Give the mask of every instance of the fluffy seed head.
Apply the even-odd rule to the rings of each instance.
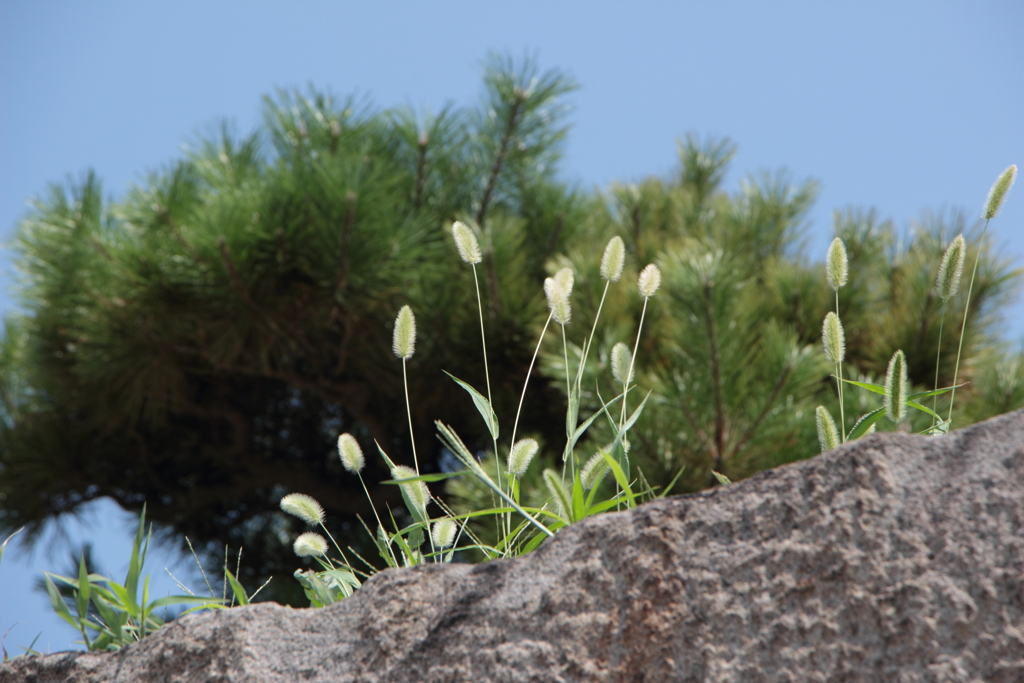
[[[936,282],[937,291],[941,299],[945,302],[957,294],[965,258],[965,241],[961,233],[949,245],[943,257],[939,270]]]
[[[574,274],[571,268],[567,267],[563,267],[554,275],[554,279],[558,286],[564,294],[567,298],[571,295],[574,284]]]
[[[544,289],[548,304],[552,312],[552,317],[559,323],[563,325],[568,324],[571,318],[571,306],[568,293],[559,281],[557,276],[546,278],[544,282]],[[571,270],[569,287],[571,288]],[[569,269],[563,269],[560,273]]]
[[[521,477],[526,471],[539,448],[538,442],[531,438],[525,438],[516,442],[510,451],[508,458],[508,474]]]
[[[835,312],[831,311],[826,314],[823,325],[822,337],[825,354],[829,361],[835,364],[843,362],[845,355],[845,338],[844,329],[838,316]]]
[[[618,382],[624,384],[631,383],[633,378],[631,367],[631,353],[627,344],[620,342],[613,347],[611,354],[611,364],[613,377]]]
[[[410,502],[421,515],[425,517],[427,505],[431,499],[431,495],[427,486],[422,480],[400,484],[400,487]],[[407,479],[414,478],[418,476],[415,470],[409,467],[401,465],[397,465],[391,471],[392,479],[397,481]]]
[[[403,359],[410,359],[415,352],[416,330],[415,318],[411,309],[408,305],[404,305],[400,310],[395,323],[393,337],[393,350],[396,356]]]
[[[620,278],[622,273],[624,262],[624,244],[621,237],[615,236],[608,242],[601,261],[600,273],[601,277],[612,282],[617,282]]]
[[[542,477],[546,486],[556,502],[557,506],[564,515],[568,515],[572,508],[566,491],[561,481],[560,476],[554,469],[548,468],[544,470]]]
[[[328,547],[326,540],[321,536],[314,532],[307,532],[298,536],[294,542],[293,547],[295,554],[300,557],[305,557],[322,556],[326,555]]]
[[[280,506],[282,510],[303,520],[310,525],[315,525],[322,524],[325,518],[323,509],[317,501],[310,496],[299,493],[292,493],[283,497],[280,502]]]
[[[441,550],[450,547],[454,542],[458,527],[455,521],[447,516],[434,522],[431,532],[433,542],[436,549]]]
[[[365,464],[365,459],[361,448],[355,438],[349,433],[345,433],[339,436],[337,444],[340,459],[346,470],[354,474],[358,474],[363,468]]]
[[[846,248],[841,238],[837,237],[831,243],[827,254],[826,263],[826,277],[831,288],[836,291],[847,283],[848,275],[848,262]]]
[[[986,219],[991,219],[997,214],[1003,203],[1006,195],[1014,182],[1017,171],[1016,165],[1010,165],[998,178],[991,188],[988,195],[983,216]]]
[[[599,484],[609,468],[602,453],[598,451],[588,460],[581,472],[581,483],[584,489],[588,490],[593,488]]]
[[[886,373],[884,402],[886,415],[895,423],[902,421],[906,415],[906,402],[909,391],[907,375],[906,359],[902,350],[898,350],[891,359]]]
[[[452,231],[459,254],[462,260],[467,263],[474,264],[480,263],[482,259],[477,239],[469,227],[459,221],[455,221],[452,227]]]
[[[655,264],[649,264],[640,272],[638,281],[640,294],[646,298],[652,297],[659,287],[661,282],[661,272]]]
[[[839,446],[840,439],[837,427],[831,415],[827,409],[822,406],[818,406],[816,410],[816,424],[820,447],[822,453],[829,451]]]

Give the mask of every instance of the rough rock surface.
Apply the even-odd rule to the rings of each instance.
[[[292,609],[266,604],[186,617],[116,654],[59,653],[0,664],[0,682],[347,681],[1024,681],[1024,410],[939,438],[876,434],[820,457],[765,472],[738,484],[648,504],[630,512],[600,516],[566,529],[530,556],[511,561],[387,571],[372,580],[352,598],[323,610]]]

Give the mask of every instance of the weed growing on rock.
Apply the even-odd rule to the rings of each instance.
[[[839,317],[839,289],[846,284],[848,277],[846,250],[841,238],[835,238],[829,248],[826,261],[826,277],[829,285],[835,292],[836,309],[827,313],[823,324],[822,341],[825,355],[836,368],[835,377],[839,394],[840,424],[838,429],[829,411],[820,405],[816,411],[816,425],[822,452],[871,432],[883,415],[897,425],[905,422],[908,407],[928,414],[932,419],[931,426],[920,433],[932,435],[944,434],[951,429],[955,391],[964,385],[957,385],[964,339],[976,273],[989,222],[999,211],[1015,179],[1017,168],[1012,164],[997,179],[990,190],[982,214],[985,221],[979,243],[964,309],[953,381],[950,387],[938,388],[941,342],[946,304],[958,291],[965,258],[966,247],[963,235],[957,235],[949,244],[939,265],[935,283],[935,292],[942,302],[939,332],[939,352],[936,357],[935,386],[931,391],[911,393],[907,377],[907,360],[902,350],[896,350],[889,363],[884,385],[843,379],[841,366],[845,353],[845,333]],[[850,431],[846,433],[843,396],[843,384],[850,384],[883,396],[883,405],[861,416]],[[937,397],[946,393],[950,395],[949,413],[944,420],[937,412]],[[928,408],[918,400],[933,397],[933,408]]]
[[[456,473],[421,474],[414,449],[412,467],[396,464],[379,443],[374,444],[391,471],[392,479],[386,483],[399,486],[410,522],[401,525],[392,515],[388,526],[374,507],[376,530],[366,527],[387,566],[412,566],[428,562],[450,562],[457,550],[477,550],[489,559],[514,556],[529,552],[562,527],[606,510],[633,507],[641,500],[664,495],[671,486],[659,494],[640,476],[632,478],[627,433],[642,413],[647,397],[630,413],[627,408],[627,395],[634,386],[634,369],[646,308],[660,286],[661,274],[656,264],[648,264],[640,273],[636,284],[644,305],[632,351],[624,342],[616,345],[612,354],[612,375],[622,391],[581,422],[579,408],[583,372],[609,287],[621,279],[625,258],[623,239],[614,236],[606,246],[599,270],[605,286],[589,335],[582,340],[582,356],[574,372],[569,369],[568,337],[572,316],[571,296],[575,278],[571,268],[563,268],[542,283],[549,310],[526,375],[507,447],[501,444],[498,419],[494,411],[486,359],[487,348],[482,299],[475,266],[482,261],[478,238],[470,226],[457,220],[451,230],[459,257],[473,269],[485,366],[486,396],[466,381],[449,375],[469,396],[489,432],[495,456],[503,449],[506,457],[480,460],[450,426],[437,421],[438,438],[464,468]],[[524,504],[522,485],[542,446],[533,438],[515,439],[529,382],[542,343],[552,323],[558,324],[566,370],[566,439],[559,468],[545,468],[541,475],[545,502],[539,506]],[[327,605],[350,595],[360,584],[359,578],[377,571],[371,563],[361,558],[364,569],[356,569],[336,543],[332,544],[338,558],[332,558],[325,538],[308,531],[295,540],[296,555],[312,558],[322,566],[319,571],[299,570],[294,573],[314,606]],[[428,485],[455,476],[474,476],[492,492],[492,507],[457,515],[431,493]],[[415,317],[410,307],[402,306],[394,326],[393,353],[403,361],[403,379],[408,386],[405,364],[415,350]],[[614,440],[580,465],[575,446],[595,420],[604,415],[613,429]],[[320,506],[311,497],[295,492],[281,499],[281,509],[326,532]],[[337,440],[340,460],[347,471],[360,477],[365,461],[362,449],[353,435],[345,433]],[[473,531],[468,522],[492,519],[499,535],[497,543],[484,543]],[[616,487],[606,499],[598,500],[599,484],[607,472],[612,472]],[[609,410],[621,400],[617,418]],[[406,393],[406,414],[412,414]]]

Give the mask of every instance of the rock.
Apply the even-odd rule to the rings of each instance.
[[[0,666],[0,682],[361,681],[955,681],[1021,682],[1024,672],[1024,410],[938,438],[878,433],[817,458],[768,471],[733,485],[651,503],[630,512],[598,516],[566,529],[531,555],[515,560],[386,571],[369,581],[354,597],[320,611],[264,604],[184,617],[115,654],[65,653],[18,659]]]

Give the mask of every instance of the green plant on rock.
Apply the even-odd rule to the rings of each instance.
[[[895,352],[889,362],[884,384],[843,379],[841,369],[845,353],[845,335],[839,316],[839,289],[846,284],[848,275],[847,253],[842,239],[837,236],[830,247],[826,263],[826,274],[829,284],[836,294],[836,310],[827,314],[823,325],[822,342],[826,357],[834,364],[839,398],[841,426],[837,433],[832,417],[824,407],[817,407],[817,428],[822,451],[827,451],[841,443],[856,439],[874,430],[876,424],[884,415],[898,428],[907,417],[907,407],[929,416],[931,423],[919,433],[932,435],[945,434],[952,428],[955,391],[965,385],[956,385],[978,267],[983,252],[980,245],[976,250],[971,280],[963,304],[964,312],[958,343],[952,386],[938,388],[946,305],[958,292],[967,248],[963,234],[959,234],[948,244],[939,264],[933,291],[929,291],[928,304],[934,296],[942,300],[939,320],[934,385],[931,390],[910,393],[907,359],[902,349]],[[883,405],[863,414],[847,433],[842,409],[844,405],[842,387],[846,383],[883,396]],[[1013,164],[999,176],[989,192],[982,215],[985,222],[978,242],[983,242],[990,221],[998,212],[1015,178],[1017,167]],[[1004,372],[998,373],[995,384],[1007,386],[1002,396],[1012,399],[1017,385],[1015,359],[1007,359]],[[949,393],[949,410],[944,420],[936,411],[938,398]],[[932,397],[932,409],[919,401]],[[991,390],[981,395],[992,395]]]
[[[423,474],[416,468],[396,464],[379,443],[374,444],[393,475],[387,483],[399,486],[408,519],[399,524],[392,516],[387,527],[374,507],[376,530],[365,527],[377,546],[381,559],[389,566],[412,566],[428,562],[450,562],[458,551],[472,552],[488,560],[528,553],[562,527],[607,510],[635,506],[638,501],[658,495],[639,474],[632,478],[627,434],[644,411],[649,394],[629,413],[625,407],[629,392],[634,388],[634,369],[640,337],[639,328],[632,352],[626,347],[617,350],[614,378],[622,390],[583,420],[579,403],[586,360],[600,319],[600,303],[589,334],[580,339],[581,358],[574,371],[569,371],[567,327],[574,318],[570,298],[576,280],[571,268],[562,268],[545,280],[543,289],[549,310],[526,375],[510,437],[504,446],[490,394],[489,372],[484,372],[487,397],[465,381],[448,375],[466,391],[489,432],[494,449],[481,461],[450,425],[437,421],[438,438],[463,469],[440,474]],[[567,396],[565,445],[558,454],[539,459],[540,444],[534,437],[516,438],[534,363],[551,324],[555,323],[567,370],[564,376]],[[312,531],[298,536],[293,547],[299,557],[315,557],[321,570],[297,570],[295,574],[315,607],[349,596],[360,584],[357,575],[373,574],[375,566],[361,557],[362,569],[356,569],[331,536],[337,558],[330,558],[328,542]],[[474,271],[483,354],[487,354],[485,313],[475,266],[482,260],[477,234],[468,224],[455,221],[452,232],[458,255]],[[475,509],[455,511],[431,492],[427,484],[457,477],[468,479],[483,493]],[[395,322],[392,349],[404,365],[416,351],[416,323],[411,308],[403,306]],[[614,237],[607,243],[600,264],[603,302],[612,284],[621,278],[625,257],[622,238]],[[319,504],[307,495],[295,493],[283,497],[280,508],[328,534]],[[576,447],[594,421],[604,417],[615,434],[611,442],[582,463]],[[356,438],[347,432],[338,438],[338,453],[344,468],[361,479],[365,458]],[[642,299],[641,321],[662,280],[659,268],[651,263],[638,274],[638,291]],[[602,498],[600,482],[610,471],[616,489]],[[542,460],[553,467],[534,466]],[[499,460],[498,448],[508,455]],[[412,415],[407,398],[406,413]]]
[[[149,592],[150,575],[142,576],[153,528],[147,532],[145,526],[145,508],[143,508],[134,540],[127,575],[122,584],[108,577],[87,571],[85,557],[80,557],[78,576],[67,577],[45,572],[45,583],[54,611],[81,634],[83,643],[89,651],[104,651],[115,650],[142,639],[166,623],[160,611],[171,606],[195,604],[189,611],[204,609],[219,609],[235,603],[248,605],[249,597],[234,575],[225,566],[225,574],[233,593],[233,599],[187,595],[167,596],[151,600]],[[70,595],[66,597],[58,585],[70,588]]]

